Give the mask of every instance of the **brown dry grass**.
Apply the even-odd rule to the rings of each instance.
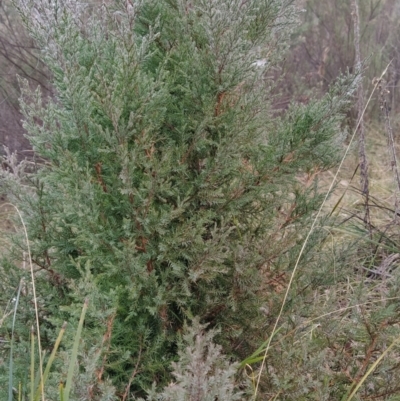
[[[389,222],[393,217],[394,206],[397,193],[397,188],[395,184],[388,151],[386,135],[384,125],[378,122],[373,122],[366,125],[367,151],[367,155],[369,166],[369,188],[371,197],[370,208],[372,223],[379,225]],[[336,186],[326,204],[325,212],[330,213],[334,208],[334,213],[340,217],[347,218],[352,215],[361,214],[364,208],[364,201],[360,189],[360,184],[359,171],[357,168],[358,163],[357,144],[355,144],[353,149],[349,154],[338,177]],[[328,187],[334,176],[335,171],[330,171],[321,176],[324,189]],[[396,151],[400,154],[400,147],[398,144]]]

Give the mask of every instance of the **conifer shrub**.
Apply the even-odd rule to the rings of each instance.
[[[284,56],[296,14],[290,0],[249,0],[194,1],[174,0],[112,1],[92,7],[73,1],[21,0],[16,4],[24,22],[42,50],[43,59],[52,73],[56,97],[45,99],[21,80],[24,124],[38,160],[34,166],[20,174],[9,166],[3,173],[3,186],[22,212],[28,232],[38,289],[43,343],[49,347],[63,321],[78,319],[83,299],[90,299],[80,350],[84,380],[76,380],[76,395],[90,400],[109,377],[119,393],[140,396],[154,383],[161,388],[170,381],[171,362],[177,361],[179,339],[185,323],[196,318],[211,329],[219,328],[215,340],[233,360],[242,360],[258,347],[266,327],[265,307],[275,314],[282,296],[270,290],[269,279],[291,270],[309,220],[321,201],[317,178],[319,173],[337,164],[344,135],[340,123],[357,84],[353,76],[342,77],[326,96],[305,106],[292,105],[283,116],[272,113],[274,83],[269,76]],[[26,273],[9,262],[6,268],[17,276]],[[318,242],[317,236],[307,249],[304,264],[308,254]],[[26,249],[22,240],[17,249]]]
[[[242,400],[246,397],[244,392],[235,390],[235,376],[238,368],[237,364],[229,363],[226,357],[221,352],[221,347],[214,344],[213,339],[216,334],[214,330],[205,331],[205,326],[199,324],[198,319],[194,319],[192,327],[185,327],[185,331],[180,348],[178,352],[179,360],[177,363],[172,362],[174,381],[164,388],[162,392],[151,390],[146,400],[151,401],[161,400],[166,401],[182,401],[186,400],[201,401],[228,400]]]

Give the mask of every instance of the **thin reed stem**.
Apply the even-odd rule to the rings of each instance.
[[[38,345],[39,363],[39,367],[41,382],[43,385],[43,365],[42,350],[40,338],[40,333],[39,320],[37,299],[35,281],[34,272],[29,241],[27,230],[25,223],[19,208],[12,204],[10,204],[17,212],[19,217],[22,224],[27,248],[29,265],[30,269],[32,285],[33,295],[33,299],[35,310],[35,314],[37,334]],[[42,397],[42,401],[45,401],[44,388],[42,388],[41,391]]]

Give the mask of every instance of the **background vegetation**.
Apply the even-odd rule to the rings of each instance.
[[[40,371],[50,359],[51,367],[44,390],[47,399],[106,400],[116,399],[213,400],[253,399],[268,400],[397,400],[399,391],[399,250],[397,150],[399,55],[399,6],[395,0],[359,2],[340,0],[320,2],[312,0],[295,3],[268,1],[225,1],[213,6],[204,1],[137,2],[107,2],[103,9],[95,1],[82,11],[71,2],[60,3],[57,9],[45,2],[18,2],[22,20],[11,3],[1,2],[0,40],[2,140],[16,155],[4,149],[2,183],[3,188],[0,347],[0,394],[3,399],[40,399]],[[365,157],[368,163],[367,191],[361,191],[357,121],[361,83],[364,89]],[[365,60],[362,81],[357,70],[355,22],[358,14],[360,53]],[[69,323],[54,359],[49,357],[64,321]],[[89,302],[81,334],[78,325],[85,297]],[[332,181],[336,191],[324,202]],[[22,114],[30,143],[23,137]],[[46,25],[34,15],[47,15]],[[32,145],[35,153],[25,153]]]

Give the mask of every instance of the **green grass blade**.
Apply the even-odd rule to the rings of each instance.
[[[40,395],[41,395],[41,391],[44,387],[48,377],[50,370],[55,358],[55,356],[65,331],[67,323],[65,322],[64,322],[57,338],[55,344],[51,353],[45,369],[44,373],[42,377],[42,380],[36,391],[35,397],[34,400],[36,401],[38,400]]]
[[[60,401],[65,401],[64,394],[64,386],[62,382],[60,382],[60,387],[59,385],[60,393]]]
[[[69,401],[69,396],[71,388],[74,370],[77,359],[79,344],[81,336],[84,320],[88,305],[88,299],[86,299],[84,303],[80,319],[75,337],[72,351],[71,358],[68,370],[67,379],[64,392],[64,401]]]
[[[249,356],[240,363],[240,368],[243,368],[248,365],[251,365],[263,360],[264,356],[263,355],[266,349],[266,347],[269,341],[269,339],[266,340],[266,341],[262,343],[256,351],[255,351]],[[275,332],[276,335],[279,331],[281,331],[282,327],[279,327]]]
[[[39,370],[35,373],[37,374],[34,373],[34,380],[33,391],[32,400],[30,401],[35,401],[35,389],[38,389],[41,382],[42,376],[43,378],[43,373],[39,366]],[[43,353],[40,358],[43,361],[46,355],[46,353]],[[40,394],[41,394],[45,391],[42,388]],[[37,340],[38,342],[38,339]]]
[[[13,360],[14,338],[14,333],[16,318],[16,314],[18,307],[20,296],[22,285],[22,279],[19,284],[17,295],[16,299],[15,300],[13,317],[12,326],[11,338],[10,347],[10,351],[9,372],[9,383],[8,400],[11,401],[13,400]]]

